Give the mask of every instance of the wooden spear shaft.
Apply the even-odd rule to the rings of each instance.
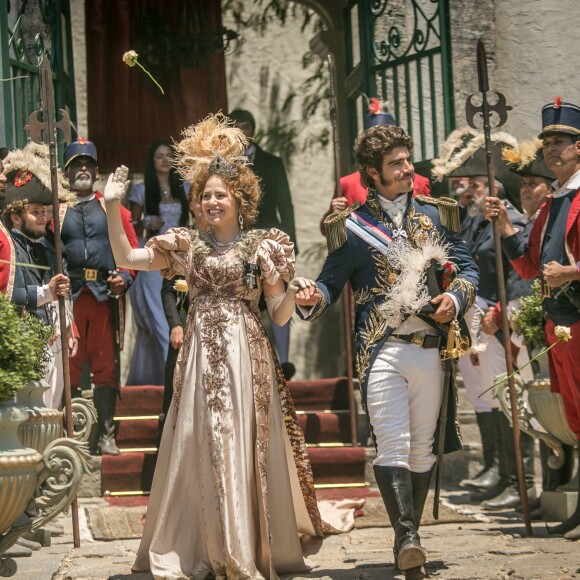
[[[50,99],[45,97],[52,89],[52,75],[49,67],[44,64],[49,62],[46,56],[41,67],[41,82],[43,86],[41,96],[43,110],[46,115],[47,132],[47,138],[49,142],[51,180],[53,223],[54,227],[55,265],[57,274],[63,274],[62,247],[60,223],[58,191],[57,162],[54,119]],[[68,438],[73,438],[73,425],[68,342],[65,297],[58,295],[58,301],[61,345],[65,404],[66,433]],[[73,529],[73,541],[75,549],[80,547],[80,537],[78,515],[78,503],[76,495],[71,504],[71,513]]]
[[[507,301],[505,283],[501,239],[496,217],[492,221],[498,294],[501,310],[501,329],[504,339],[504,349],[508,382],[513,429],[513,433],[519,488],[526,533],[532,535],[531,523],[521,447],[517,400],[513,375],[513,361],[510,336],[511,336],[507,310]],[[489,90],[487,70],[487,59],[483,42],[479,40],[477,50],[479,85],[482,96],[483,125],[487,163],[489,189],[492,193],[495,183],[495,177],[491,139],[490,113],[487,95]]]

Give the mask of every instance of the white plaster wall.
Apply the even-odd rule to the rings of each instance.
[[[272,24],[262,37],[250,31],[244,32],[244,45],[226,58],[228,108],[242,107],[252,112],[256,119],[257,129],[267,128],[272,115],[278,108],[290,90],[296,89],[307,76],[301,65],[301,57],[308,49],[308,44],[315,32],[311,29],[301,32],[299,22],[289,18],[285,26]],[[300,144],[288,174],[294,207],[298,243],[300,251],[297,263],[297,274],[314,278],[320,270],[321,260],[307,262],[301,255],[312,245],[325,241],[319,230],[319,220],[328,207],[333,189],[333,159],[331,147],[324,151],[310,152],[304,150],[303,144],[310,133],[317,132],[328,124],[321,110],[309,123],[299,140]],[[318,322],[309,325],[295,317],[292,323],[290,359],[297,367],[296,378],[314,378],[324,376],[335,376],[344,369],[344,361],[341,357],[340,306],[334,306],[334,315],[329,312]],[[301,119],[300,103],[297,98],[287,118],[294,120]],[[280,88],[279,94],[276,98],[273,85],[279,82]],[[232,25],[225,19],[224,26]]]
[[[522,2],[511,0],[495,0],[496,50],[495,87],[506,96],[508,103],[514,107],[504,128],[519,138],[529,138],[539,132],[541,127],[540,108],[557,96],[562,96],[563,100],[580,105],[580,57],[577,50],[578,26],[580,22],[580,0],[529,0]]]

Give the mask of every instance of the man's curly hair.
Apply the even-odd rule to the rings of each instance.
[[[224,183],[239,205],[239,210],[243,218],[244,228],[250,227],[254,225],[257,218],[259,206],[262,194],[258,178],[247,163],[235,163],[236,172],[237,174],[235,178],[228,179],[223,175],[216,173],[201,175],[192,184],[190,195],[190,203],[196,202],[200,204],[205,186],[208,179],[213,176],[219,177]]]
[[[396,148],[401,147],[405,147],[412,153],[414,143],[412,138],[401,128],[393,125],[378,125],[370,128],[361,133],[355,140],[354,149],[354,153],[357,169],[360,173],[363,184],[367,187],[371,187],[375,184],[367,171],[368,168],[375,168],[380,175],[384,156],[390,153]]]

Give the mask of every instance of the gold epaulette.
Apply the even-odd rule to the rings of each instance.
[[[328,251],[332,252],[343,246],[347,240],[346,226],[345,221],[350,214],[361,206],[360,202],[356,202],[340,212],[333,212],[324,219],[324,226],[327,242]]]
[[[460,218],[458,202],[456,200],[446,197],[435,198],[424,196],[418,196],[414,199],[420,203],[424,203],[436,206],[438,210],[441,225],[446,228],[457,233],[461,232]]]

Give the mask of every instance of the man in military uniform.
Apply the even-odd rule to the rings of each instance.
[[[49,408],[60,408],[63,394],[63,376],[59,312],[56,302],[59,296],[68,296],[70,288],[69,279],[63,274],[56,274],[56,259],[54,249],[45,236],[52,206],[51,178],[48,147],[31,143],[22,149],[12,151],[6,162],[5,170],[7,181],[5,198],[0,203],[3,219],[9,228],[15,251],[13,263],[15,274],[11,300],[17,306],[27,310],[55,330],[50,346],[51,359],[47,365],[45,378],[50,388],[43,395],[44,404]],[[70,356],[75,356],[77,343],[74,335],[71,302],[67,318],[67,340]],[[59,196],[62,203],[68,203],[73,200],[61,172],[58,172]],[[67,271],[64,263],[63,271]]]
[[[551,389],[562,394],[568,424],[580,442],[580,181],[580,107],[557,98],[554,103],[545,105],[542,110],[542,131],[539,136],[543,141],[543,152],[548,168],[557,176],[553,184],[554,192],[542,208],[534,224],[527,243],[522,231],[514,225],[498,197],[486,197],[486,217],[491,218],[498,216],[498,224],[502,238],[502,247],[516,270],[523,278],[541,277],[544,317],[546,321],[544,328],[548,345],[555,345],[549,352]],[[568,539],[580,540],[580,499],[574,514],[565,522],[549,531],[555,533],[564,533]],[[568,326],[572,337],[568,340],[559,340],[556,334],[556,326]]]
[[[414,173],[411,157],[413,141],[400,127],[380,125],[370,128],[359,135],[355,143],[355,158],[363,183],[369,188],[366,203],[332,215],[325,222],[330,252],[315,285],[296,294],[300,317],[314,321],[338,298],[345,284],[350,280],[356,304],[356,367],[377,450],[374,471],[395,535],[394,549],[395,561],[408,580],[424,578],[422,566],[427,560],[419,539],[418,530],[436,458],[433,452],[434,438],[443,394],[443,372],[439,350],[446,341],[449,322],[463,315],[475,298],[478,280],[477,269],[459,233],[459,215],[456,200],[412,197]],[[446,451],[458,450],[461,446],[455,418],[455,396],[451,395],[445,442]],[[441,281],[434,293],[428,291],[426,280],[432,260],[445,271],[455,274],[453,281]]]
[[[71,388],[79,394],[84,362],[88,362],[95,388],[93,398],[98,415],[98,434],[97,453],[116,455],[120,453],[116,445],[114,421],[117,394],[116,377],[115,331],[112,318],[115,296],[124,295],[137,273],[133,271],[121,269],[117,270],[109,242],[107,222],[102,194],[92,191],[97,174],[97,152],[94,143],[80,138],[65,149],[64,158],[65,167],[72,191],[76,193],[78,203],[61,215],[61,236],[66,252],[74,306],[74,317],[80,333],[78,355],[70,363]],[[121,208],[124,229],[133,248],[139,247],[128,210]]]

